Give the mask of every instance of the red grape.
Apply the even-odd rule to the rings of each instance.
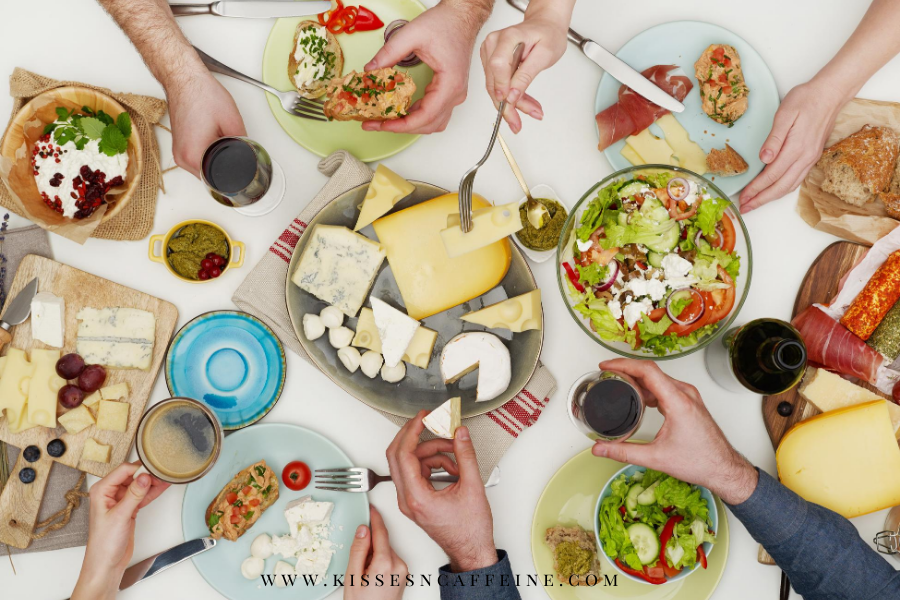
[[[212,259],[213,265],[217,267],[221,267],[225,265],[226,262],[223,256],[215,255]]]
[[[212,259],[206,258],[201,261],[200,266],[201,264],[201,269],[207,270],[214,266],[213,261]]]
[[[221,274],[221,270],[217,267],[212,267],[209,271],[209,275],[213,278],[218,278]]]
[[[900,404],[900,381],[896,382],[892,389],[892,398],[895,403]]]
[[[80,388],[75,385],[68,384],[59,389],[58,394],[58,401],[64,407],[68,409],[72,409],[82,404],[84,397],[84,393]]]
[[[211,260],[216,256],[218,256],[215,253],[211,252],[205,256],[206,259],[210,259]]]
[[[201,280],[208,280],[210,277],[209,271],[205,270],[201,270],[198,274],[198,278]]]
[[[78,378],[78,386],[83,391],[89,393],[93,393],[102,387],[107,377],[106,369],[100,365],[88,365]]]
[[[71,380],[76,378],[85,370],[85,363],[83,359],[79,354],[71,353],[63,356],[56,362],[56,372],[62,379]]]

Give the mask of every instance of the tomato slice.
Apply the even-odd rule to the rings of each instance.
[[[230,505],[234,503],[237,499],[237,494],[233,492],[229,492],[231,493],[226,494],[225,498],[226,502]]]
[[[288,463],[284,469],[282,475],[282,480],[287,487],[294,491],[301,490],[308,486],[311,480],[311,471],[308,465],[301,461],[295,461]]]
[[[619,559],[615,559],[616,565],[624,572],[628,574],[642,579],[654,585],[658,585],[666,583],[666,578],[660,578],[650,577],[644,570],[636,570],[629,567]]]
[[[679,336],[686,336],[708,324],[709,314],[709,306],[703,307],[695,299],[691,304],[686,307],[679,316],[680,319],[687,321],[700,311],[704,307],[706,311],[694,321],[684,325],[674,323],[667,329],[666,334],[675,334]],[[708,303],[706,297],[704,296],[704,303]],[[703,292],[699,293],[703,296]]]
[[[707,307],[707,320],[706,324],[711,324],[716,323],[724,319],[731,311],[735,303],[736,292],[734,282],[725,270],[719,265],[718,270],[719,275],[723,282],[729,284],[729,288],[710,292],[701,292],[704,296]]]
[[[650,578],[659,579],[665,579],[665,572],[662,566],[658,565],[654,567],[645,566],[644,569],[645,574]]]
[[[721,248],[723,250],[730,253],[734,251],[736,240],[736,230],[733,221],[726,215],[724,214],[719,224],[723,238]]]
[[[669,565],[666,559],[662,559],[661,563],[664,573],[667,578],[672,578],[676,576],[681,573],[681,569],[677,569]]]
[[[702,568],[707,569],[708,564],[706,554],[704,550],[702,545],[697,547],[697,561],[701,563]]]

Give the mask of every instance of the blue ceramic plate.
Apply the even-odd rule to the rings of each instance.
[[[269,327],[251,315],[236,311],[216,311],[200,315],[185,325],[174,337],[166,357],[165,373],[168,389],[173,396],[192,398],[203,402],[213,409],[225,430],[234,430],[253,424],[267,414],[278,400],[283,388],[286,369],[284,351],[281,343]]]
[[[683,103],[686,110],[674,116],[706,153],[715,148],[722,149],[727,143],[739,153],[750,166],[746,173],[732,177],[708,176],[712,181],[728,195],[738,194],[764,167],[758,156],[761,147],[770,132],[780,101],[774,78],[761,56],[743,39],[727,29],[708,23],[692,21],[680,21],[663,24],[647,29],[630,40],[617,53],[618,57],[639,71],[658,64],[678,64],[694,85]],[[694,64],[708,45],[718,43],[732,45],[739,53],[746,82],[750,89],[748,110],[731,128],[713,121],[702,111],[699,85],[694,75]],[[595,114],[617,102],[620,82],[605,73],[600,82],[595,102]],[[632,166],[620,153],[626,144],[623,139],[603,151],[615,171]],[[665,137],[658,126],[654,124],[649,129],[659,137]]]
[[[209,504],[234,475],[256,461],[265,460],[279,477],[279,498],[246,533],[235,542],[221,539],[215,548],[194,557],[193,561],[200,574],[222,595],[232,600],[269,600],[283,598],[294,600],[321,600],[336,589],[333,585],[307,586],[300,581],[293,587],[279,588],[263,585],[260,580],[247,580],[241,575],[240,565],[250,554],[250,544],[261,533],[281,535],[289,532],[283,512],[288,502],[310,494],[314,500],[335,503],[331,522],[335,525],[329,539],[337,546],[327,574],[327,583],[334,584],[334,576],[345,573],[354,534],[359,524],[369,524],[369,505],[367,495],[317,490],[310,486],[300,491],[291,491],[281,484],[280,474],[287,463],[296,460],[304,461],[312,470],[352,466],[350,460],[334,443],[317,433],[293,424],[262,424],[228,435],[225,439],[221,455],[214,467],[205,477],[186,486],[182,511],[183,534],[187,541],[209,535],[204,515]],[[265,574],[271,574],[281,555],[275,555],[265,561]]]

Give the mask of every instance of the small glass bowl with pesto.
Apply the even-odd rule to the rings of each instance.
[[[551,215],[550,220],[539,230],[535,229],[527,220],[524,213],[524,208],[527,198],[523,197],[520,201],[520,212],[522,216],[523,229],[511,236],[515,243],[528,259],[535,263],[542,263],[554,256],[562,230],[568,216],[569,209],[563,202],[552,188],[544,184],[539,184],[531,188],[532,197],[546,205]],[[545,250],[537,249],[533,246],[550,248]]]
[[[232,240],[222,228],[214,223],[199,219],[194,219],[179,223],[170,229],[166,235],[151,235],[149,245],[149,257],[151,261],[163,263],[174,276],[189,283],[203,283],[217,279],[229,269],[241,266],[244,260],[245,248],[244,243]],[[161,243],[157,254],[157,242]]]

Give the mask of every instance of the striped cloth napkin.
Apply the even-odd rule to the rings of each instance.
[[[241,309],[261,319],[274,330],[285,346],[311,363],[296,336],[287,311],[284,284],[293,251],[309,222],[327,204],[350,189],[369,182],[374,174],[370,168],[346,151],[340,149],[319,162],[319,171],[331,179],[274,242],[267,253],[254,268],[235,293],[231,300]],[[545,366],[539,363],[534,375],[523,390],[503,406],[481,416],[465,419],[464,423],[470,430],[478,456],[482,477],[485,481],[507,450],[523,431],[536,423],[556,387],[556,381]],[[407,419],[385,413],[380,413],[400,427]],[[433,437],[427,431],[424,437]]]

